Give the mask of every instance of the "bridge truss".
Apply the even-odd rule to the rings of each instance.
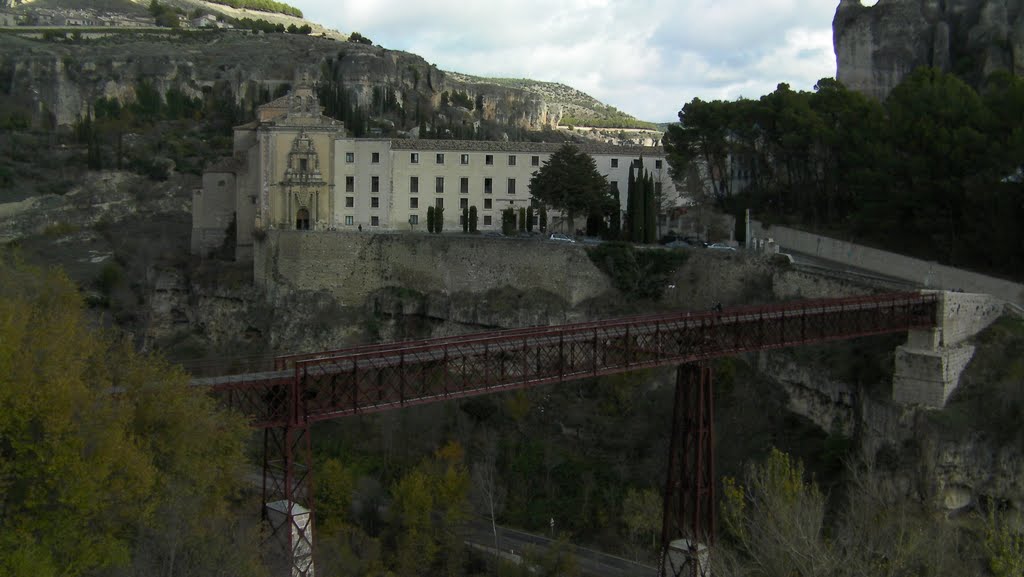
[[[714,536],[713,413],[712,376],[706,360],[742,353],[927,328],[936,325],[938,301],[936,294],[911,292],[838,299],[813,300],[699,313],[683,312],[639,316],[557,326],[534,327],[424,340],[378,344],[278,358],[272,371],[194,380],[195,385],[209,387],[224,403],[250,416],[254,426],[264,429],[264,498],[274,533],[286,537],[293,562],[292,575],[306,577],[312,574],[312,525],[314,517],[310,426],[316,422],[516,389],[663,366],[678,366],[676,399],[664,506],[663,551],[680,539],[709,545]],[[696,564],[663,563],[662,572],[696,571]]]

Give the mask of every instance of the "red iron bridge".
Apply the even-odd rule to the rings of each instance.
[[[247,415],[264,433],[263,487],[266,518],[287,547],[292,576],[312,576],[313,516],[310,426],[317,422],[523,388],[664,366],[677,366],[677,382],[664,507],[662,573],[699,574],[706,570],[704,562],[678,562],[669,547],[684,541],[694,553],[698,544],[709,547],[714,538],[713,397],[709,359],[743,353],[936,327],[939,299],[935,293],[908,292],[848,298],[812,300],[702,312],[662,313],[556,326],[529,327],[423,340],[384,343],[277,358],[272,371],[194,379],[192,385],[207,387],[222,403]]]

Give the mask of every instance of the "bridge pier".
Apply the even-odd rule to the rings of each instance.
[[[713,419],[713,375],[708,362],[702,361],[678,366],[666,487],[664,503],[659,576],[664,577],[710,577],[709,548],[713,543],[715,531],[715,487]]]

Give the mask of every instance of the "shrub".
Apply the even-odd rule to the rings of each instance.
[[[627,296],[646,299],[659,300],[674,271],[685,263],[688,256],[685,252],[654,250],[636,250],[632,244],[621,242],[608,242],[588,250],[588,255],[594,264],[608,276],[616,288]]]

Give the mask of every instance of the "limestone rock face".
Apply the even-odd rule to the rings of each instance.
[[[918,67],[929,66],[955,73],[976,88],[991,73],[1003,70],[1020,75],[1024,70],[1024,0],[880,0],[872,7],[863,6],[859,0],[840,0],[833,22],[833,40],[837,63],[837,79],[848,87],[875,98],[884,99],[903,78]]]

